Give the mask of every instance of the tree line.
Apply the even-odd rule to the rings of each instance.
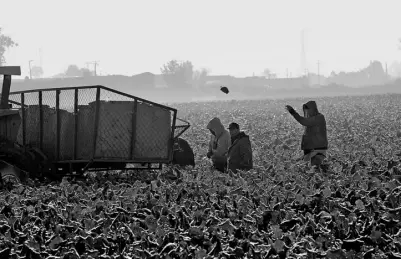
[[[163,65],[160,70],[164,80],[167,86],[173,88],[187,88],[191,87],[198,88],[203,86],[206,84],[209,71],[206,69],[195,70],[191,61],[183,61],[171,60]],[[385,80],[388,71],[384,71],[382,64],[378,61],[374,61],[367,67],[359,71],[353,72],[348,72],[332,73],[327,79],[328,83],[342,84],[346,85],[363,84],[373,81],[380,81]],[[86,77],[93,76],[94,72],[87,68],[80,68],[76,65],[69,65],[65,71],[55,76],[56,77]],[[5,54],[8,49],[19,46],[10,36],[8,36],[2,33],[2,28],[0,28],[0,66],[6,63]],[[44,72],[42,67],[35,65],[29,68],[32,78],[39,78],[43,76]],[[276,78],[276,74],[272,73],[269,69],[265,69],[262,74],[265,78],[272,79]],[[398,43],[401,50],[401,38]]]

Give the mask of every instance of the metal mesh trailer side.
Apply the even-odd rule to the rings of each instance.
[[[38,147],[52,161],[59,163],[122,162],[127,163],[171,163],[173,154],[173,141],[175,136],[177,113],[176,109],[146,100],[102,86],[84,86],[80,87],[72,87],[44,89],[14,92],[10,93],[9,101],[14,107],[19,109],[21,124],[15,141],[23,146]],[[182,125],[176,128],[185,130],[190,126]]]

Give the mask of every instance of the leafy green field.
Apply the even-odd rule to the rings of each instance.
[[[0,258],[401,258],[401,230],[400,183],[396,180],[401,172],[401,95],[385,95],[381,96],[315,98],[321,112],[326,116],[330,147],[324,173],[317,175],[301,160],[300,139],[303,128],[283,109],[287,103],[299,111],[306,100],[230,101],[225,102],[178,104],[179,116],[192,124],[191,129],[183,136],[192,146],[196,154],[197,169],[181,170],[181,179],[172,182],[166,175],[168,168],[160,174],[146,173],[90,175],[86,181],[69,181],[45,186],[37,183],[2,191],[0,202]],[[253,146],[255,170],[233,176],[211,171],[209,161],[205,158],[209,136],[205,125],[217,115],[226,126],[234,120],[250,135]]]

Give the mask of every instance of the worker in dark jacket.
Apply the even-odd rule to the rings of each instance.
[[[195,158],[193,150],[187,141],[181,138],[179,138],[175,140],[174,144],[174,148],[173,159],[172,164],[173,164],[181,166],[191,166],[195,167]]]
[[[239,125],[236,123],[231,123],[228,128],[231,136],[231,145],[228,150],[227,161],[227,169],[235,173],[239,170],[244,170],[246,171],[252,169],[253,167],[252,149],[250,140],[248,135],[241,131]]]
[[[328,148],[328,143],[326,125],[326,121],[324,115],[319,112],[315,101],[310,101],[303,105],[304,117],[298,114],[291,106],[287,105],[286,108],[291,115],[302,125],[305,127],[304,133],[302,137],[301,148],[304,152],[304,161],[310,161],[312,166],[320,166],[326,156],[326,152]]]

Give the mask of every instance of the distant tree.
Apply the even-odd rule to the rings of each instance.
[[[64,72],[63,76],[70,77],[87,77],[92,76],[94,75],[93,71],[89,71],[91,70],[87,68],[80,68],[76,65],[69,65],[66,71]]]
[[[2,28],[0,28],[0,66],[4,64],[6,62],[5,58],[5,54],[6,50],[13,47],[17,46],[19,45],[10,38],[10,37],[3,34],[2,33]]]
[[[44,72],[42,67],[38,66],[33,66],[31,69],[32,76],[35,78],[41,78],[43,76]]]
[[[270,69],[266,68],[266,70],[265,68],[262,74],[264,75],[262,76],[269,77],[271,73]]]
[[[377,85],[382,84],[388,82],[389,78],[380,61],[372,61],[368,66],[358,71],[348,72],[340,72],[336,74],[332,72],[328,80],[328,82],[337,84],[341,85],[352,86],[356,86]]]
[[[177,73],[177,71],[179,71],[181,66],[179,62],[176,60],[172,60],[162,66],[164,67],[160,69],[163,75],[169,75]]]
[[[193,76],[193,86],[196,88],[201,88],[205,86],[207,81],[207,77],[209,73],[210,72],[206,69],[200,69],[202,70],[198,70],[194,71]]]
[[[172,60],[163,65],[162,69],[161,67],[161,72],[168,87],[175,88],[180,88],[189,87],[192,85],[193,73],[193,66],[191,62],[190,61],[180,62],[176,61],[178,60]]]
[[[69,65],[66,71],[65,72],[65,76],[70,77],[77,77],[82,76],[82,72],[80,68],[76,65]]]
[[[383,64],[379,61],[372,61],[366,68],[361,71],[363,73],[365,73],[365,75],[367,78],[368,83],[375,83],[373,84],[385,83],[388,78],[388,76],[382,65]]]
[[[381,63],[382,62],[376,61],[372,61],[364,70],[365,72],[369,74],[370,77],[379,76],[381,76],[385,74],[385,72]]]

